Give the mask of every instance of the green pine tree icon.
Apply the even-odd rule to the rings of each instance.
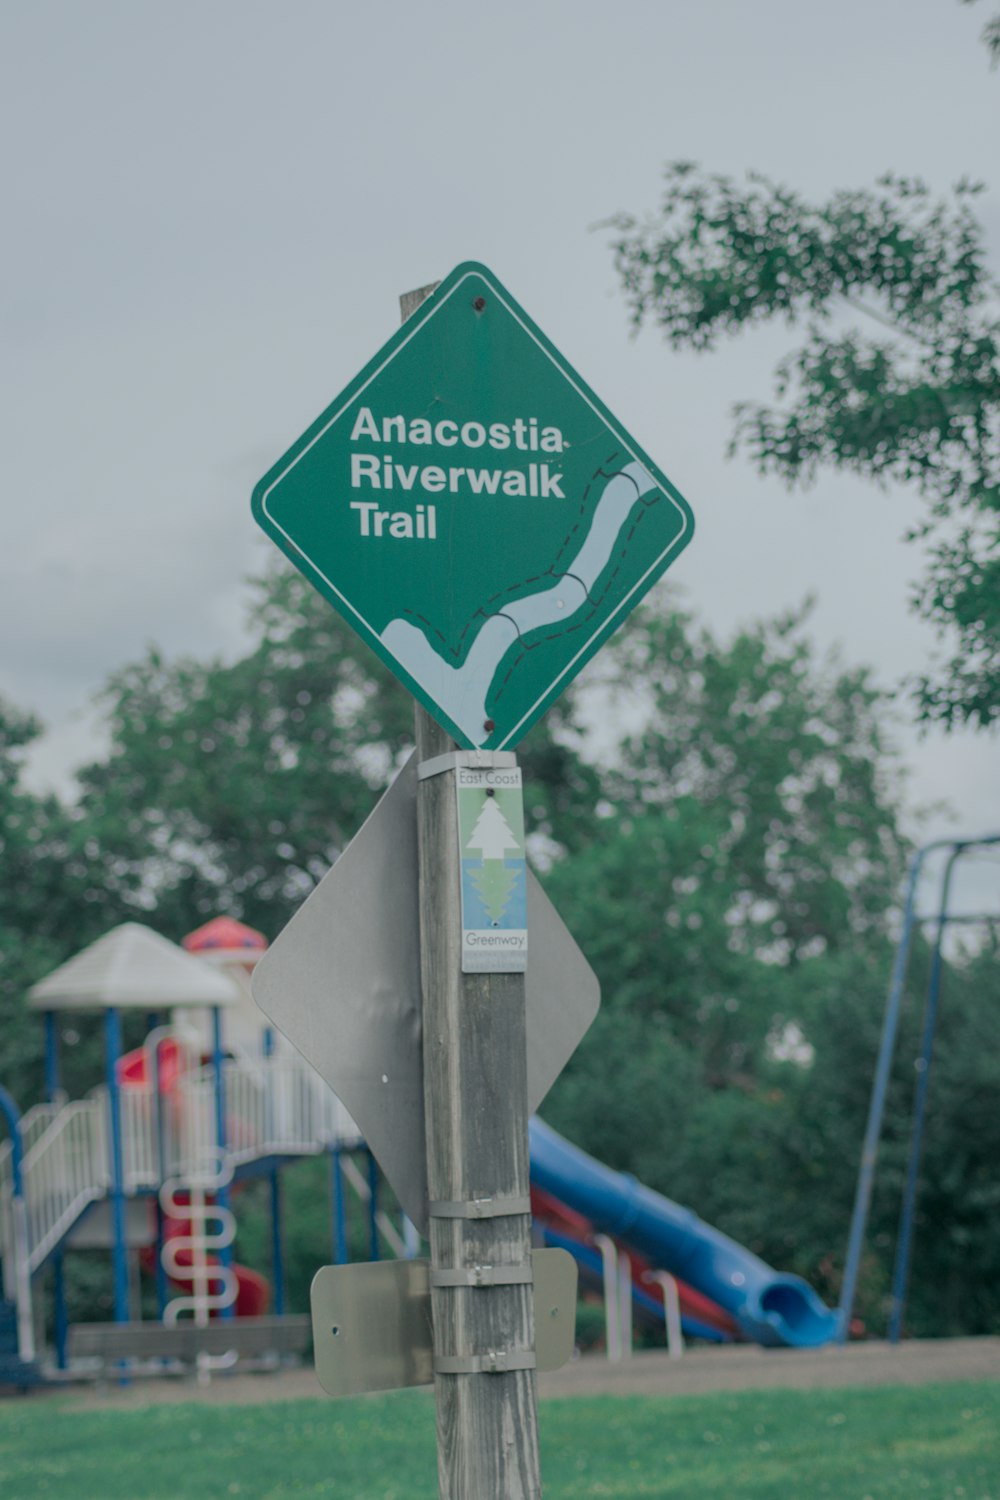
[[[517,880],[517,869],[507,869],[504,861],[508,852],[520,852],[520,845],[494,797],[487,797],[466,846],[468,850],[481,852],[482,863],[478,870],[473,871],[471,877],[493,925],[498,925],[503,916]]]

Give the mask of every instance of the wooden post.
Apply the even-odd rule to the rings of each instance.
[[[423,997],[423,1054],[435,1362],[484,1365],[484,1369],[435,1374],[440,1500],[538,1500],[540,1492],[532,1283],[462,1284],[463,1276],[490,1280],[476,1269],[530,1267],[531,1238],[524,974],[463,974],[461,970],[460,862],[454,768],[420,780],[418,798],[420,936]],[[416,708],[417,762],[424,763],[458,748],[428,714]],[[434,288],[428,287],[400,299],[404,321]],[[458,1271],[457,1284],[434,1285],[437,1273]],[[473,1209],[475,1200],[491,1202]]]

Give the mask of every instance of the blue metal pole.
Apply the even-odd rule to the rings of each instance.
[[[213,1066],[215,1085],[216,1135],[221,1170],[225,1170],[228,1152],[227,1139],[221,1007],[215,1005],[212,1009],[213,1025]],[[228,1184],[224,1183],[216,1191],[216,1200],[219,1207],[228,1211],[230,1204]],[[220,1250],[219,1259],[224,1268],[232,1269],[234,1259],[232,1245],[227,1245]],[[235,1317],[235,1303],[220,1309],[220,1316],[225,1319]]]
[[[274,1293],[274,1308],[276,1315],[283,1316],[286,1310],[285,1280],[280,1172],[278,1166],[271,1166],[270,1174],[272,1274]],[[269,1143],[274,1143],[275,1127],[273,1101],[273,1074],[269,1071],[267,1077],[267,1134]],[[274,1055],[275,1037],[273,1028],[265,1027],[263,1031],[263,1054],[266,1060]]]
[[[274,1102],[274,1071],[270,1061],[274,1055],[275,1039],[274,1030],[270,1027],[266,1027],[263,1031],[262,1042],[263,1055],[268,1065],[266,1071],[266,1093],[267,1105],[265,1126],[268,1146],[270,1150],[275,1140],[275,1134],[276,1124]]]
[[[215,1086],[216,1143],[223,1159],[227,1151],[223,1047],[222,1036],[221,1009],[218,1005],[212,1008],[213,1028],[213,1069]]]
[[[966,846],[957,843],[947,862],[942,883],[935,942],[928,984],[920,1058],[917,1065],[917,1076],[905,1188],[901,1212],[892,1285],[888,1336],[891,1343],[898,1343],[901,1333],[911,1258],[913,1223],[917,1196],[923,1132],[937,1019],[943,961],[942,946],[946,927],[953,869]]]
[[[55,1011],[45,1011],[45,1084],[47,1097],[50,1102],[55,1102],[60,1091],[60,1080],[57,1015]]]
[[[372,1261],[379,1261],[379,1250],[377,1226],[378,1198],[378,1167],[373,1153],[368,1148],[369,1220],[370,1242],[370,1257]]]
[[[64,1255],[61,1248],[54,1252],[52,1259],[53,1275],[53,1300],[54,1338],[57,1369],[64,1370],[68,1367],[68,1330],[69,1326],[65,1279]]]
[[[20,1198],[23,1194],[23,1145],[20,1129],[21,1112],[7,1089],[0,1085],[0,1112],[6,1120],[11,1141],[12,1184],[13,1196]]]
[[[160,1069],[160,1039],[156,1038],[153,1050],[153,1079],[157,1143],[157,1190],[155,1206],[156,1238],[155,1280],[158,1314],[162,1322],[165,1315],[169,1294],[168,1278],[163,1259],[166,1237],[166,1218],[160,1198],[160,1192],[167,1177],[166,1138],[167,1125]]]
[[[341,1148],[335,1145],[331,1153],[331,1170],[333,1250],[334,1263],[339,1265],[348,1263],[348,1254],[345,1193],[341,1160]]]
[[[156,1245],[155,1284],[158,1315],[161,1321],[165,1318],[169,1297],[169,1285],[167,1273],[163,1261],[166,1238],[166,1215],[157,1196],[155,1213],[156,1229]]]
[[[125,1200],[121,1101],[117,1066],[121,1053],[121,1033],[119,1013],[116,1007],[109,1007],[105,1012],[106,1067],[110,1112],[112,1165],[113,1276],[114,1316],[116,1322],[127,1322],[129,1317],[128,1270],[125,1223]]]
[[[848,1340],[865,1233],[870,1205],[887,1089],[895,1047],[915,916],[916,891],[924,859],[930,850],[941,845],[932,844],[918,850],[911,863],[907,888],[902,930],[897,948],[883,1024],[878,1058],[870,1101],[850,1229],[839,1312],[838,1341],[843,1344]]]
[[[31,1282],[29,1266],[30,1240],[23,1177],[23,1145],[20,1126],[20,1111],[9,1092],[0,1084],[0,1114],[6,1119],[11,1139],[12,1201],[11,1205],[18,1354],[22,1361],[32,1361],[35,1355],[34,1332],[31,1299]]]
[[[915,893],[923,859],[931,852],[938,849],[965,850],[1000,844],[1000,833],[971,840],[942,840],[931,843],[918,850],[911,866],[902,934],[899,943],[885,1016],[878,1063],[873,1087],[850,1232],[840,1309],[839,1342],[846,1342],[853,1308],[857,1277],[869,1207],[885,1097],[895,1041],[914,918]]]
[[[67,1367],[68,1316],[66,1299],[64,1255],[61,1245],[52,1256],[54,1333],[57,1368],[63,1369]],[[53,1011],[45,1011],[45,1080],[47,1097],[50,1103],[56,1102],[60,1092],[57,1013]]]

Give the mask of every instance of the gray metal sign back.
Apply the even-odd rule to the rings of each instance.
[[[428,1221],[424,1118],[416,809],[416,756],[410,759],[349,846],[257,964],[251,983],[257,1004],[337,1094],[358,1125],[408,1216],[425,1235]],[[601,995],[595,974],[530,869],[527,894],[531,955],[526,975],[528,1104],[535,1111],[596,1016]]]

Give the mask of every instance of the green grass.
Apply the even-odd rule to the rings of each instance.
[[[1000,1384],[971,1383],[925,1387],[747,1393],[684,1398],[604,1398],[546,1401],[540,1410],[545,1500],[646,1500],[650,1497],[721,1497],[752,1500],[1000,1500]],[[433,1403],[428,1392],[407,1392],[388,1397],[341,1402],[310,1401],[223,1407],[193,1402],[134,1410],[82,1410],[56,1400],[11,1399],[0,1404],[0,1493],[4,1500],[280,1500],[321,1496],[347,1500],[436,1500]]]

